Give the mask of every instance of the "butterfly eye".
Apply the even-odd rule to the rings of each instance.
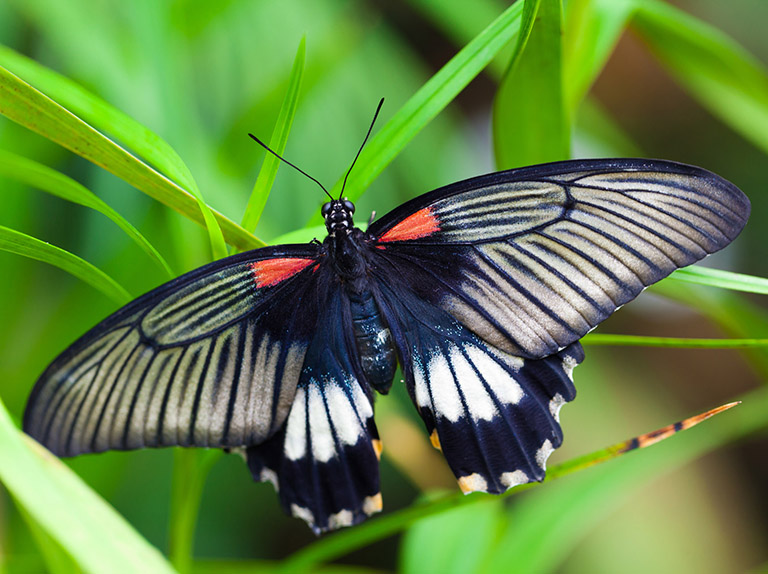
[[[354,204],[350,201],[346,199],[344,201],[344,207],[350,214],[354,214],[355,210],[355,208]]]
[[[332,203],[328,202],[324,204],[323,205],[321,209],[321,213],[325,218],[331,211],[331,204]]]

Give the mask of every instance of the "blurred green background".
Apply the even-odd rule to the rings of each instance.
[[[239,222],[265,153],[246,136],[249,131],[268,140],[281,105],[298,44],[306,36],[307,57],[301,96],[285,156],[330,187],[341,176],[357,150],[379,98],[385,97],[381,127],[437,70],[509,5],[497,0],[299,1],[207,0],[5,0],[0,3],[0,43],[72,79],[160,135],[175,148],[194,175],[208,204]],[[538,532],[549,550],[530,560],[511,554],[508,571],[609,572],[746,572],[768,566],[767,414],[755,432],[734,432],[723,447],[702,449],[703,455],[639,464],[643,451],[510,498],[507,503],[466,507],[459,516],[442,515],[342,558],[339,562],[375,570],[434,571],[492,571],[481,549],[515,533]],[[649,50],[641,29],[625,32],[575,119],[573,157],[643,155],[701,165],[736,183],[751,198],[753,209],[749,227],[733,246],[709,260],[714,267],[767,276],[768,132],[761,148],[715,117],[675,81]],[[722,404],[763,385],[766,378],[766,353],[723,350],[588,347],[586,362],[575,372],[579,398],[562,412],[566,441],[551,462],[563,461]],[[0,251],[0,396],[18,423],[33,382],[48,363],[81,333],[117,308],[113,301],[58,269]],[[359,221],[433,188],[495,169],[492,112],[498,85],[512,51],[510,46],[412,141],[357,202]],[[246,560],[243,571],[287,557],[315,539],[303,523],[282,514],[271,485],[253,483],[241,458],[227,455],[216,462],[205,485],[195,537],[196,571],[223,571],[223,560]],[[60,246],[99,266],[136,296],[166,280],[162,273],[112,222],[98,214],[0,177],[0,224]],[[206,231],[83,159],[3,118],[0,122],[0,147],[51,166],[84,184],[139,228],[180,274],[210,259]],[[658,297],[663,288],[643,296],[600,327],[600,332],[689,337],[768,336],[764,297],[723,294],[710,288],[692,289],[682,297],[705,312]],[[86,456],[66,462],[156,547],[167,550],[172,451],[144,451]],[[429,489],[455,487],[443,460],[434,454],[401,388],[377,404],[385,451],[381,466],[385,514],[407,506]],[[728,34],[762,62],[768,62],[768,4],[763,0],[694,0],[673,4]],[[306,224],[325,198],[314,184],[283,166],[255,234],[266,242]],[[26,523],[4,490],[0,496],[0,572],[39,572],[48,568]],[[684,438],[709,444],[706,424]],[[494,513],[505,513],[507,529],[502,530]],[[749,328],[739,322],[739,311],[752,319]],[[720,416],[737,421],[739,408]]]

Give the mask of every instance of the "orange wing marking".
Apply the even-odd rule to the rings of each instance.
[[[429,207],[420,210],[409,216],[389,230],[379,238],[380,242],[400,241],[416,239],[427,237],[440,230],[440,223]]]
[[[257,287],[264,287],[273,286],[291,277],[311,264],[315,263],[315,259],[281,258],[258,261],[250,264]]]

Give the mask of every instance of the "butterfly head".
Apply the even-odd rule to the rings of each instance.
[[[337,233],[348,235],[353,230],[353,216],[355,209],[354,203],[346,199],[333,200],[324,204],[321,211],[325,221],[326,227],[330,236],[335,237]]]

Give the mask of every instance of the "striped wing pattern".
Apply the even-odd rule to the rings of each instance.
[[[295,271],[314,262],[313,250],[302,247],[298,253],[275,255],[267,249],[257,257],[245,254],[200,268],[141,297],[93,328],[52,363],[40,378],[30,398],[24,420],[24,430],[58,455],[68,456],[111,449],[133,449],[148,446],[175,446],[231,447],[262,442],[277,431],[287,415],[297,385],[317,307],[310,304],[300,309],[293,297],[313,288],[311,269]],[[269,267],[275,260],[294,264],[294,274]],[[284,280],[269,284],[277,275]]]
[[[291,410],[281,431],[265,443],[247,448],[246,456],[250,470],[256,480],[273,482],[286,512],[307,522],[315,533],[358,523],[382,508],[382,499],[379,488],[378,458],[382,448],[373,418],[372,391],[362,375],[351,329],[344,327],[351,323],[348,300],[339,289],[320,294],[325,303],[321,312],[318,330],[308,347],[305,367],[300,378]]]
[[[578,342],[549,357],[533,360],[511,355],[486,343],[443,310],[411,296],[396,285],[394,290],[384,288],[381,294],[382,306],[394,317],[390,323],[403,361],[403,370],[408,391],[425,424],[433,446],[441,450],[465,493],[477,491],[498,493],[527,482],[543,480],[548,457],[562,442],[563,437],[559,421],[560,407],[575,397],[572,375],[573,368],[584,359],[581,347]]]
[[[371,384],[386,394],[397,353],[408,390],[436,447],[442,450],[464,491],[501,492],[516,485],[543,478],[548,455],[563,442],[558,410],[575,396],[571,370],[584,358],[578,339],[647,286],[727,245],[740,232],[749,214],[749,202],[736,187],[705,170],[668,162],[643,160],[593,160],[549,164],[483,176],[431,192],[404,205],[341,242],[329,236],[323,244],[273,247],[233,256],[191,272],[137,299],[86,333],[47,368],[35,386],[24,416],[24,430],[57,454],[66,456],[106,450],[173,445],[230,448],[244,453],[254,479],[274,483],[286,511],[305,520],[316,533],[357,523],[382,508],[377,464],[381,448],[374,422]]]
[[[442,450],[464,491],[501,492],[517,484],[543,479],[547,456],[563,441],[557,417],[561,406],[576,396],[570,373],[584,357],[577,340],[647,286],[725,246],[739,234],[749,215],[749,201],[734,185],[704,170],[667,162],[640,160],[600,160],[556,163],[495,174],[461,182],[418,198],[374,223],[368,230],[373,252],[371,268],[381,289],[378,302],[395,336],[410,394],[424,421],[434,445]]]
[[[647,286],[725,246],[742,230],[749,214],[749,201],[734,185],[705,170],[662,161],[636,160],[594,160],[557,163],[494,174],[435,191],[402,208],[432,222],[426,232],[401,242],[396,238],[407,236],[408,221],[397,210],[368,230],[395,267],[403,263],[427,271],[412,283],[424,286],[419,294],[443,308],[487,342],[513,355],[532,358],[549,356],[579,339],[623,304],[633,299]]]

